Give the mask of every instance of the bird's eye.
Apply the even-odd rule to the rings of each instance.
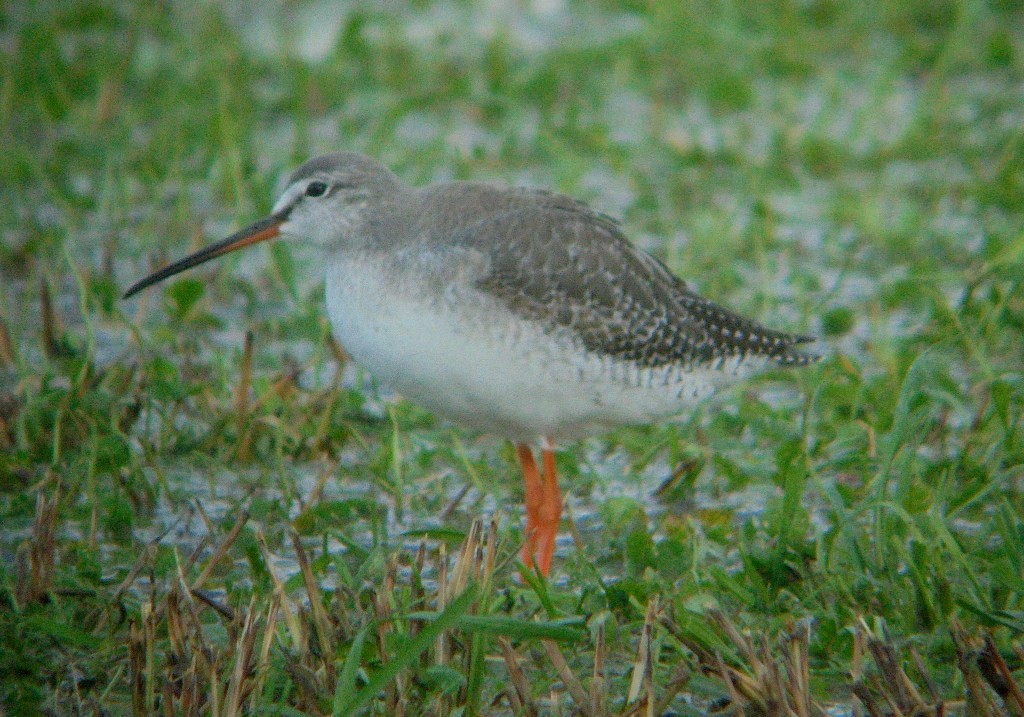
[[[320,197],[326,192],[328,187],[326,183],[321,181],[314,181],[307,185],[305,191],[305,195],[309,197]]]

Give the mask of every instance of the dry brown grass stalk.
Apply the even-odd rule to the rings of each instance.
[[[629,713],[649,715],[653,712],[654,703],[653,688],[653,667],[654,663],[653,648],[653,629],[659,608],[659,601],[656,595],[648,602],[644,623],[638,644],[637,653],[634,663],[631,681],[627,696],[627,704],[633,706]]]
[[[811,697],[809,654],[810,626],[804,623],[795,625],[773,645],[763,636],[755,639],[742,631],[723,613],[712,610],[706,616],[727,642],[735,648],[737,664],[730,664],[719,652],[712,652],[680,630],[670,615],[664,615],[659,621],[695,655],[703,672],[720,680],[728,695],[728,706],[720,713],[763,717],[824,717],[828,712]],[[665,694],[680,690],[689,680],[688,669],[680,665]],[[669,702],[659,702],[659,709],[667,707]],[[859,663],[855,648],[854,665]]]
[[[291,534],[292,542],[303,578],[309,601],[312,614],[312,618],[318,642],[318,654],[329,656],[336,655],[337,647],[332,628],[325,608],[321,592],[298,533],[293,530]],[[327,659],[324,664],[326,683],[330,685],[335,684],[336,676],[336,667],[333,659]]]
[[[218,546],[206,564],[198,577],[192,582],[190,586],[192,590],[199,590],[204,585],[225,555],[226,555],[248,521],[250,516],[248,510],[243,510],[225,538]]]
[[[2,317],[0,317],[0,367],[10,367],[15,365],[17,361],[16,353],[12,339],[6,323]]]
[[[966,687],[966,712],[973,717],[1020,717],[1024,712],[1024,698],[1021,687],[998,651],[990,634],[980,638],[970,635],[958,621],[954,621],[950,630],[956,649],[958,667],[964,678]]]
[[[991,635],[987,633],[984,638],[984,645],[977,657],[978,666],[981,673],[991,687],[1003,702],[1008,713],[1014,717],[1024,717],[1024,691],[1016,681],[1010,669],[999,652]]]
[[[572,671],[556,642],[549,640],[543,640],[542,643],[549,660],[582,714],[588,717],[595,717],[592,708],[592,704],[587,691]]]
[[[53,587],[57,555],[56,546],[56,533],[61,493],[59,481],[52,495],[49,499],[43,491],[37,493],[34,519],[30,538],[18,550],[18,560],[16,592],[19,603],[24,604],[45,601]]]
[[[529,682],[510,641],[503,636],[498,638],[498,643],[501,650],[503,659],[509,674],[512,690],[505,690],[513,713],[526,715],[528,717],[537,717],[538,709],[532,697]]]
[[[63,331],[61,322],[55,311],[49,286],[45,279],[40,279],[41,344],[45,356],[51,359],[57,357],[62,353],[58,337]]]

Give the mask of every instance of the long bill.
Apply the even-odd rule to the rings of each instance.
[[[220,241],[215,243],[161,269],[156,271],[129,287],[122,298],[126,299],[148,287],[176,274],[241,248],[280,236],[280,228],[287,217],[287,213],[278,213],[257,222]]]

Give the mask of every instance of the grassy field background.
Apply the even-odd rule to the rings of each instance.
[[[41,0],[0,8],[0,715],[315,714],[923,714],[1024,714],[1024,290],[1024,6],[1019,2],[697,2],[343,3],[132,3]],[[569,512],[550,582],[520,572],[522,486],[510,447],[446,424],[378,387],[331,342],[316,265],[300,246],[281,243],[208,266],[126,302],[119,293],[151,268],[264,215],[287,173],[310,155],[341,149],[371,153],[412,183],[473,178],[557,188],[622,219],[630,237],[708,295],[771,325],[819,336],[823,361],[807,371],[770,373],[724,393],[672,424],[622,430],[559,454]]]

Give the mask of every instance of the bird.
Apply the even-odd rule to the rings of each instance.
[[[326,307],[334,335],[356,363],[404,397],[453,422],[512,441],[525,481],[526,530],[521,555],[525,568],[549,575],[563,507],[555,463],[555,448],[624,425],[647,424],[679,416],[724,384],[767,366],[802,367],[818,359],[800,347],[814,338],[767,328],[703,297],[652,255],[630,243],[620,222],[565,194],[533,188],[462,180],[412,187],[379,161],[352,151],[312,157],[294,171],[268,216],[136,282],[123,294],[125,299],[171,276],[247,246],[279,238],[314,246],[325,277]],[[533,448],[540,447],[540,466]]]

